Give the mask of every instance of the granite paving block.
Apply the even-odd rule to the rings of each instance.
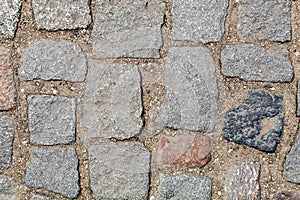
[[[44,29],[52,31],[59,30],[73,29],[82,28],[86,28],[91,23],[90,6],[90,0],[57,0],[53,1],[45,0],[33,0],[32,5],[35,22],[38,29]]]
[[[292,82],[294,74],[294,70],[288,56],[288,51],[284,45],[281,45],[268,50],[267,50],[260,46],[252,44],[236,44],[232,45],[223,45],[221,54],[222,72],[225,77],[236,77],[242,80],[247,81],[256,81],[279,82]]]
[[[156,200],[170,200],[168,199],[177,200],[183,199],[196,200],[210,200],[211,198],[211,180],[207,178],[204,178],[182,174],[177,176],[169,176],[162,174],[160,176],[160,184],[158,190],[158,195]]]
[[[265,1],[261,0],[239,0],[238,12],[239,18],[237,28],[238,34],[242,39],[251,40],[261,40],[278,41],[283,42],[291,40],[291,2],[288,0],[269,0]]]
[[[78,160],[76,150],[73,148],[54,147],[50,149],[46,148],[31,148],[30,151],[31,159],[26,168],[25,183],[27,187],[32,188],[40,188],[48,190],[52,192],[59,193],[68,198],[76,198],[78,195],[80,190],[79,183]]]
[[[95,22],[92,33],[93,43],[93,52],[96,57],[103,58],[130,57],[153,58],[160,58],[159,50],[162,45],[161,27],[164,20],[164,3],[161,2],[141,0],[143,1],[131,0],[121,0],[119,1],[97,1],[95,9]]]
[[[6,116],[2,116],[1,118],[0,116],[0,169],[7,169],[11,166],[12,160],[13,143],[14,135],[14,122],[11,118]]]
[[[134,142],[128,142],[106,143],[90,146],[88,150],[90,162],[90,176],[92,192],[95,199],[136,199],[143,200],[148,198],[149,182],[150,158],[150,153],[141,143],[133,141]]]
[[[15,184],[11,179],[3,175],[0,175],[0,199],[3,200],[14,200],[16,199],[16,195]]]
[[[24,81],[37,79],[50,80],[62,80],[74,82],[80,82],[84,81],[87,71],[87,61],[85,56],[81,48],[78,44],[64,40],[59,42],[48,40],[40,40],[29,43],[29,48],[23,50],[23,55],[21,61],[22,62],[21,66],[18,70],[20,80]]]
[[[260,172],[260,165],[252,162],[244,162],[239,165],[233,165],[227,175],[226,186],[225,184],[226,198],[228,200],[238,200],[242,199],[253,200],[260,200],[260,188],[259,184]]]
[[[92,138],[111,138],[124,139],[133,137],[139,134],[143,125],[142,117],[141,86],[141,78],[137,66],[129,64],[104,64],[97,62],[92,63],[88,74],[85,95],[83,99],[83,109],[81,117],[79,120],[82,126],[86,129],[86,133]]]
[[[240,144],[244,144],[262,151],[269,152],[275,152],[277,145],[280,141],[283,129],[283,115],[282,111],[283,107],[283,96],[277,95],[272,96],[269,92],[262,90],[254,90],[249,92],[249,94],[245,101],[240,105],[226,112],[225,117],[225,121],[223,129],[224,137],[227,140]]]
[[[48,95],[31,95],[27,97],[28,105],[29,128],[30,134],[30,140],[32,144],[41,145],[68,144],[75,141],[76,117],[76,99],[74,98],[63,97]]]
[[[15,35],[16,30],[19,19],[20,13],[21,4],[21,0],[3,0],[1,1],[0,12],[0,35],[1,35],[5,36],[3,37],[8,39],[8,38],[12,39]]]
[[[172,0],[172,15],[173,25],[172,23],[173,39],[176,40],[184,40],[205,43],[214,42],[220,42],[224,33],[224,26],[226,15],[227,17],[228,0],[219,0],[217,1],[213,0],[209,1],[205,0]]]
[[[212,131],[214,128],[217,115],[217,109],[218,89],[215,74],[215,64],[208,49],[204,47],[177,47],[171,49],[167,58],[165,66],[165,73],[166,95],[163,111],[161,115],[161,122],[167,127],[175,129],[185,129],[195,131]]]

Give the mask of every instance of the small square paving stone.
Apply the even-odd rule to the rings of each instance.
[[[267,50],[260,46],[252,44],[245,44],[239,45],[224,45],[222,48],[221,57],[222,69],[222,73],[227,77],[237,77],[243,80],[248,81],[256,81],[279,82],[291,82],[293,78],[294,74],[294,70],[292,65],[288,57],[288,51],[284,45],[281,45],[271,49]]]
[[[49,40],[42,40],[38,41],[30,42],[29,48],[23,50],[23,55],[21,60],[22,64],[18,71],[19,76],[21,80],[32,80],[36,79],[51,80],[62,80],[74,82],[80,82],[84,81],[87,71],[87,61],[85,56],[82,50],[78,44],[67,41],[63,41],[57,42]]]
[[[3,200],[15,200],[16,198],[15,183],[7,177],[2,175],[0,175],[0,199]]]
[[[78,195],[80,190],[79,183],[78,160],[76,150],[70,147],[70,148],[55,147],[50,149],[44,148],[33,148],[30,150],[31,160],[27,165],[25,179],[25,183],[27,187],[34,188],[40,188],[48,190],[52,192],[59,193],[66,197],[71,198],[76,198]]]
[[[1,0],[0,13],[0,35],[1,33],[4,37],[5,38],[12,38],[15,36],[15,32],[17,28],[17,25],[19,20],[21,4],[21,0]]]
[[[32,144],[43,145],[68,144],[75,141],[76,113],[76,99],[74,98],[61,97],[48,95],[31,95],[27,97],[28,104],[29,126],[30,136],[30,140]]]
[[[11,166],[12,158],[12,154],[13,146],[12,148],[13,143],[14,133],[14,121],[10,118],[6,116],[2,116],[4,117],[0,117],[0,169],[6,169],[10,167]]]
[[[238,34],[242,39],[251,40],[261,40],[278,41],[283,42],[291,40],[291,2],[288,0],[239,0],[238,12],[239,16],[239,20],[237,28]]]
[[[148,196],[149,184],[150,157],[150,153],[141,143],[133,141],[134,142],[123,142],[100,144],[92,146],[88,148],[90,163],[90,176],[92,192],[95,199],[129,199],[146,200]]]
[[[224,33],[224,28],[225,18],[227,14],[228,0],[219,0],[215,1],[209,0],[173,0],[172,5],[172,9],[173,23],[172,27],[174,40],[184,40],[205,43],[212,42],[216,42],[220,41]]]
[[[164,15],[164,3],[160,2],[142,0],[120,0],[118,1],[96,1],[95,22],[92,34],[93,40],[93,51],[94,55],[100,58],[131,57],[154,58],[160,58],[159,50],[162,45],[161,27],[163,23]]]
[[[90,6],[90,0],[57,0],[53,1],[45,0],[33,0],[32,2],[33,12],[36,24],[38,29],[44,29],[53,31],[58,30],[85,28],[91,23]]]
[[[203,178],[195,176],[191,176],[183,174],[182,175],[174,176],[169,176],[162,174],[160,176],[160,184],[158,190],[158,196],[156,200],[170,200],[168,199],[177,200],[185,199],[194,200],[210,200],[211,198],[211,180],[207,178]]]

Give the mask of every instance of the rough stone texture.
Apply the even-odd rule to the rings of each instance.
[[[269,152],[275,152],[277,145],[280,141],[281,136],[283,127],[283,115],[282,111],[283,105],[283,96],[275,95],[272,97],[269,92],[262,90],[255,90],[253,91],[249,91],[249,95],[245,101],[241,105],[226,112],[225,117],[225,123],[223,129],[225,139],[240,144],[244,144],[262,151]]]
[[[170,200],[168,199],[177,200],[183,199],[196,200],[210,200],[211,198],[211,180],[207,178],[202,178],[195,176],[189,176],[184,174],[177,176],[169,176],[162,174],[160,176],[160,184],[158,190],[158,196],[156,200]]]
[[[26,186],[32,188],[42,188],[54,192],[59,193],[69,198],[76,198],[79,193],[79,184],[78,161],[77,154],[75,149],[70,147],[70,148],[55,147],[51,149],[41,148],[31,148],[30,152],[31,156],[31,160],[26,169],[25,182]]]
[[[271,0],[267,1],[257,0],[239,0],[239,5],[238,10],[239,18],[238,27],[237,25],[238,34],[242,39],[255,40],[259,40],[280,41],[282,42],[291,40],[291,6],[291,2],[288,0]]]
[[[35,21],[38,29],[44,29],[53,31],[58,30],[85,28],[91,23],[90,8],[90,0],[57,0],[53,1],[45,0],[33,0],[32,4]]]
[[[21,3],[21,0],[3,0],[1,1],[0,12],[0,35],[1,33],[4,37],[5,38],[12,38],[15,36],[15,32],[17,28],[17,26],[19,19]]]
[[[32,144],[48,145],[61,144],[67,144],[75,141],[76,117],[75,113],[76,111],[76,99],[74,98],[61,97],[48,95],[31,95],[27,97],[28,104],[29,126],[30,136],[30,140]]]
[[[14,200],[16,199],[15,184],[15,183],[11,181],[8,177],[1,175],[0,176],[0,199],[3,200]]]
[[[222,73],[227,77],[237,77],[243,80],[248,81],[256,81],[279,82],[291,82],[293,78],[294,72],[293,67],[288,57],[288,52],[284,45],[281,45],[269,50],[266,50],[262,47],[257,45],[249,44],[225,45],[222,48],[221,58],[222,68]]]
[[[217,110],[218,91],[215,74],[215,66],[209,50],[203,47],[181,47],[179,48],[172,48],[169,53],[166,63],[165,71],[166,93],[166,97],[161,119],[161,121],[167,127],[175,129],[186,129],[196,131],[212,131],[215,125]]]
[[[90,177],[93,194],[95,199],[147,199],[148,195],[150,162],[150,153],[140,142],[119,142],[115,143],[105,143],[89,147],[90,167]]]
[[[167,165],[177,165],[186,166],[191,168],[193,167],[197,167],[201,168],[207,164],[210,160],[211,156],[210,151],[211,153],[210,146],[210,141],[208,137],[201,137],[194,134],[185,134],[179,135],[172,137],[162,136],[159,141],[159,146],[157,151],[153,153],[153,158],[156,159],[158,164]]]
[[[287,191],[283,191],[281,192],[276,195],[274,200],[300,200],[300,195],[298,193],[294,192]]]
[[[143,108],[142,109],[141,94],[141,80],[139,72],[135,65],[117,64],[102,64],[96,62],[92,64],[88,74],[85,94],[84,98],[81,125],[85,128],[88,135],[93,138],[112,138],[123,139],[130,138],[139,134],[143,124],[141,117]]]
[[[147,57],[160,58],[159,50],[162,45],[161,26],[163,23],[165,4],[151,1],[123,0],[119,1],[96,1],[96,7],[95,22],[92,34],[93,40],[93,52],[97,57],[104,58],[109,57],[113,58],[118,57],[142,57],[149,58]]]
[[[300,183],[300,135],[299,133],[294,144],[291,150],[286,157],[286,160],[284,166],[284,172],[287,176],[288,177],[288,181],[295,183]]]
[[[10,50],[6,48],[0,47],[0,110],[9,110],[15,107],[16,101],[16,92],[14,80],[12,63],[11,60],[11,52]],[[1,10],[1,5],[0,8]]]
[[[49,40],[41,40],[30,43],[29,48],[23,50],[22,65],[18,71],[19,76],[21,80],[32,80],[36,79],[53,80],[63,80],[75,82],[80,82],[84,81],[87,71],[87,61],[83,52],[79,45],[68,41],[63,41],[57,42]]]
[[[224,26],[225,18],[227,14],[228,0],[209,1],[205,0],[173,0],[172,5],[173,27],[173,40],[185,40],[204,43],[213,42],[219,42],[224,34]]]
[[[260,166],[259,164],[255,164],[252,162],[245,162],[240,165],[233,165],[227,175],[226,185],[225,186],[225,190],[227,194],[226,199],[229,200],[247,199],[248,200],[260,200],[260,188],[259,184],[260,172]]]
[[[30,200],[51,200],[51,198],[43,195],[35,194],[31,196],[33,197],[30,198]]]
[[[6,169],[10,167],[12,162],[12,149],[14,134],[14,122],[11,118],[4,116],[5,117],[0,117],[0,169]]]
[[[298,81],[297,90],[297,116],[300,116],[300,81]]]

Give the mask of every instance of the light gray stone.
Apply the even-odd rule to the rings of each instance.
[[[78,196],[80,189],[79,184],[78,161],[77,154],[75,149],[70,147],[70,148],[55,147],[51,149],[43,148],[31,148],[30,152],[31,160],[26,169],[25,182],[26,186],[32,188],[40,188],[48,190],[52,192],[59,193],[66,197],[71,198],[75,198]]]
[[[0,199],[3,200],[16,200],[16,194],[15,187],[15,183],[8,178],[8,177],[1,175],[0,176]]]
[[[92,138],[111,138],[124,139],[133,137],[139,134],[143,125],[143,122],[141,117],[143,108],[142,109],[141,94],[141,78],[137,66],[128,64],[106,64],[96,62],[92,63],[88,74],[85,95],[83,101],[82,119],[80,121],[81,125],[86,129],[85,132]]]
[[[17,28],[17,25],[19,20],[21,4],[21,0],[1,0],[0,13],[0,35],[1,33],[4,37],[5,38],[12,38],[16,35],[15,34]]]
[[[58,30],[85,28],[91,23],[90,6],[90,0],[57,0],[53,1],[45,0],[33,0],[32,2],[33,12],[36,24],[38,29],[44,29],[53,31]]]
[[[202,178],[195,176],[189,176],[184,174],[176,176],[169,176],[162,174],[160,176],[160,184],[158,190],[158,196],[156,200],[179,200],[183,199],[196,200],[210,200],[211,198],[211,180],[207,178]]]
[[[224,28],[225,18],[227,14],[228,0],[209,0],[211,1],[203,0],[173,0],[172,5],[173,27],[172,25],[173,35],[173,39],[178,40],[185,40],[204,43],[213,42],[218,42],[221,40],[224,33]]]
[[[297,89],[297,116],[300,116],[300,80],[298,80]]]
[[[140,200],[147,199],[149,187],[150,153],[141,143],[133,141],[134,142],[123,142],[100,144],[89,147],[90,171],[91,188],[95,199],[136,199]]]
[[[239,13],[239,20],[237,28],[238,34],[242,39],[251,40],[261,40],[278,41],[282,42],[291,40],[291,2],[288,0],[272,0],[268,1],[260,0],[239,0],[238,15]]]
[[[164,123],[166,127],[177,129],[186,129],[194,131],[212,131],[214,128],[216,119],[217,111],[218,88],[217,86],[215,74],[215,65],[208,49],[204,47],[177,47],[171,49],[166,62],[165,71],[166,93],[166,97],[161,118],[161,123]]]
[[[35,194],[31,196],[33,197],[30,198],[30,200],[51,200],[51,198],[43,195]]]
[[[22,64],[18,71],[19,77],[22,80],[32,80],[36,79],[53,80],[62,80],[74,82],[80,82],[84,81],[87,71],[87,61],[83,52],[79,45],[68,41],[63,41],[57,42],[49,40],[42,40],[33,42],[29,43],[29,48],[23,50]]]
[[[7,169],[11,166],[12,160],[12,154],[13,146],[12,148],[13,143],[14,133],[14,122],[11,118],[4,116],[2,117],[0,117],[0,169]]]
[[[95,22],[92,34],[93,40],[93,51],[94,55],[100,58],[131,57],[141,57],[146,58],[151,57],[156,58],[160,58],[159,50],[162,46],[161,25],[163,24],[164,12],[164,3],[160,3],[152,1],[129,0],[122,0],[118,1],[96,1]]]
[[[31,95],[27,97],[28,104],[29,126],[30,136],[30,140],[32,144],[43,145],[66,144],[70,143],[75,141],[76,117],[76,99],[74,98],[61,97],[48,95]]]
[[[245,81],[256,81],[279,82],[291,82],[294,74],[294,70],[288,57],[288,52],[284,45],[281,45],[268,50],[267,50],[260,46],[252,44],[239,44],[235,45],[223,45],[221,55],[222,70],[223,74],[227,77],[237,77]]]

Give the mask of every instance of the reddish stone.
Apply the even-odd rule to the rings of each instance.
[[[297,193],[288,191],[285,191],[278,193],[275,198],[275,200],[300,200],[300,195]]]

